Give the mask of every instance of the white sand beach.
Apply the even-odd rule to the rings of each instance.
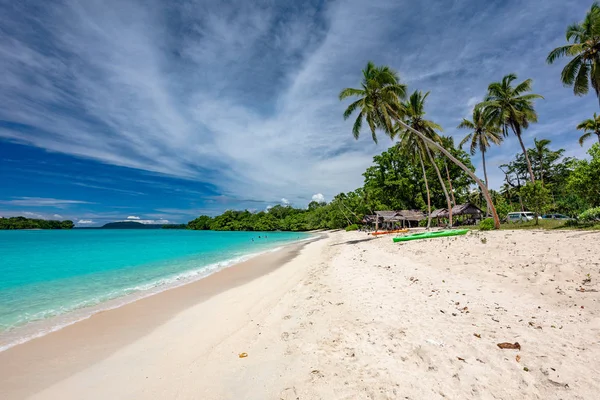
[[[216,274],[208,278],[96,316],[72,326],[0,353],[0,386],[3,399],[353,399],[597,399],[600,388],[600,232],[564,231],[475,231],[465,236],[393,244],[390,237],[373,238],[364,233],[329,232],[325,238],[284,254],[272,254]],[[520,350],[498,348],[497,343],[519,343]]]

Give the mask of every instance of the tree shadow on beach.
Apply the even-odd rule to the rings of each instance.
[[[369,238],[362,239],[352,240],[344,242],[332,244],[331,246],[348,245],[352,245],[368,241],[374,240],[378,239],[375,237],[367,237]]]

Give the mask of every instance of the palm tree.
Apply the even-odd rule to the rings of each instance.
[[[386,115],[395,120],[397,124],[415,134],[427,144],[437,149],[469,175],[480,187],[492,211],[496,229],[500,229],[500,222],[488,190],[483,183],[474,173],[442,146],[411,127],[402,121],[402,111],[399,105],[399,100],[405,96],[405,86],[399,83],[397,74],[388,67],[375,67],[370,61],[363,73],[362,89],[344,89],[340,94],[340,99],[352,96],[363,96],[359,100],[351,104],[344,114],[346,119],[360,106],[361,110],[353,128],[354,137],[357,138],[360,132],[363,117],[370,116],[370,126],[373,138],[376,139],[375,128],[383,129],[388,134],[392,134],[393,130],[389,128]],[[382,71],[374,74],[365,73],[369,70]],[[369,85],[370,80],[379,81]],[[372,75],[379,76],[375,79]],[[380,93],[379,97],[375,93]],[[374,109],[375,105],[378,111]]]
[[[583,121],[577,127],[578,130],[582,130],[585,132],[579,139],[579,143],[582,147],[584,142],[592,136],[592,134],[597,134],[599,143],[600,143],[600,117],[594,112],[594,117]]]
[[[538,140],[537,137],[534,141],[534,148],[528,150],[534,163],[534,169],[536,169],[540,180],[544,187],[544,180],[545,172],[551,173],[550,169],[554,163],[563,156],[565,150],[561,149],[554,151],[549,148],[551,140],[545,139]]]
[[[422,170],[423,178],[426,190],[428,218],[427,225],[427,229],[429,229],[431,224],[431,199],[429,186],[425,167],[423,159],[424,155],[424,148],[425,146],[422,141],[418,139],[418,137],[405,130],[402,130],[400,126],[396,124],[396,129],[393,136],[399,135],[399,141],[398,146],[405,157],[412,160],[418,159],[420,165]]]
[[[522,133],[524,129],[528,128],[530,123],[537,122],[537,116],[533,104],[533,100],[544,97],[538,94],[528,93],[532,88],[532,79],[527,79],[514,87],[510,84],[518,78],[515,74],[508,74],[499,82],[494,82],[489,85],[488,89],[488,93],[483,103],[479,103],[478,107],[486,109],[484,116],[497,125],[501,126],[504,136],[508,136],[508,129],[510,128],[518,138],[520,144],[527,163],[531,181],[535,183],[535,178],[532,170],[530,161],[524,144],[522,138]]]
[[[562,70],[561,77],[563,84],[573,87],[574,94],[581,96],[588,93],[590,84],[594,89],[600,102],[600,7],[598,3],[594,2],[591,7],[582,23],[570,25],[566,31],[566,39],[568,44],[557,48],[551,51],[546,59],[549,64],[554,63],[558,58],[566,56],[573,57]]]
[[[481,107],[475,107],[472,116],[472,120],[464,119],[457,127],[461,129],[468,129],[472,131],[460,142],[459,147],[461,148],[468,142],[470,142],[470,154],[474,156],[478,149],[481,153],[485,183],[489,188],[485,158],[485,154],[488,148],[493,144],[499,145],[503,139],[500,128],[495,123],[485,116],[485,109]]]
[[[455,205],[457,204],[456,201],[454,194],[454,191],[447,162],[445,158],[442,158],[443,160],[444,165],[452,199],[452,204]],[[441,145],[447,149],[450,148],[454,148],[454,141],[453,137],[449,136],[440,136],[440,141]]]
[[[348,119],[354,111],[359,110],[359,113],[354,123],[352,132],[356,140],[358,139],[361,131],[363,119],[367,122],[371,131],[373,141],[377,143],[376,129],[381,129],[390,136],[393,131],[393,117],[398,114],[398,99],[404,99],[406,95],[406,85],[399,83],[398,73],[386,66],[376,66],[370,60],[363,72],[363,78],[361,84],[361,89],[347,88],[341,91],[338,98],[342,100],[348,97],[359,97],[359,99],[350,104],[344,112],[344,119]]]
[[[424,94],[419,91],[414,91],[406,102],[402,104],[402,109],[404,116],[404,121],[412,128],[419,131],[435,142],[440,142],[440,138],[436,131],[442,131],[441,126],[430,120],[424,118],[425,114],[424,105],[427,98],[430,92]],[[434,158],[428,145],[424,145],[423,147],[429,159],[435,170],[446,198],[449,215],[449,225],[452,226],[452,204],[445,184]],[[408,135],[413,136],[415,135],[407,131]],[[428,210],[430,215],[432,210]]]

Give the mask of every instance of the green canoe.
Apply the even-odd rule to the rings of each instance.
[[[454,236],[463,235],[467,233],[469,229],[459,229],[455,230],[446,230],[440,231],[426,232],[414,234],[393,238],[393,242],[399,242],[415,240],[422,239],[427,239],[432,238]]]

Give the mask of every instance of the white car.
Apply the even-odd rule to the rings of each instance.
[[[532,212],[509,212],[507,216],[507,222],[524,222],[531,221],[535,219],[535,214]]]

